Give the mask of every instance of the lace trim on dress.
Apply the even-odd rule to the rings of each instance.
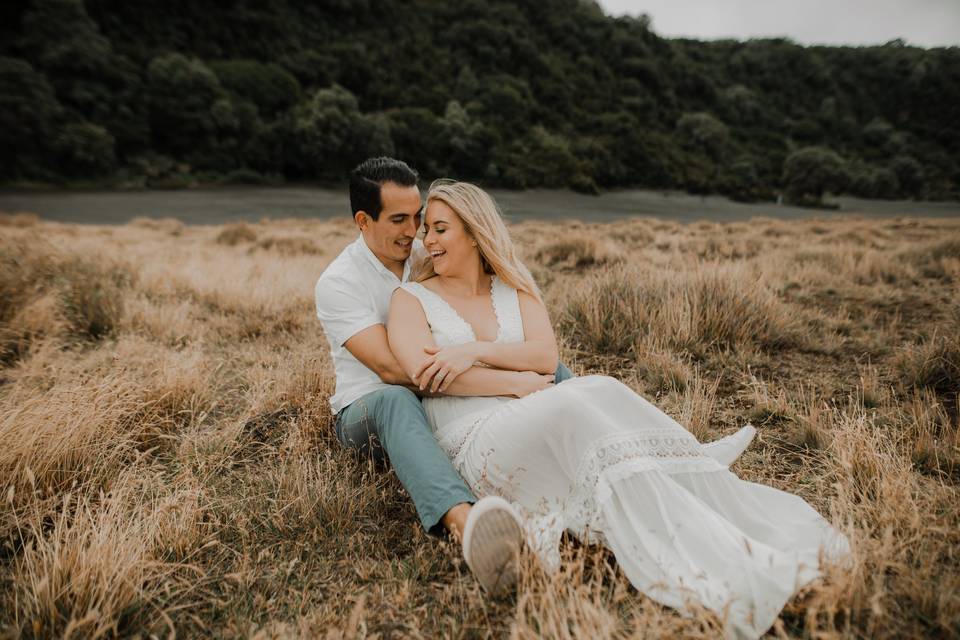
[[[401,286],[419,299],[423,307],[432,331],[436,334],[436,338],[443,337],[445,345],[476,341],[477,338],[472,326],[441,296],[420,283],[408,282]],[[492,306],[497,323],[497,334],[494,342],[523,342],[522,319],[519,313],[519,307],[516,291],[506,285],[493,274],[490,283],[490,294]],[[459,326],[460,331],[450,332],[451,326]],[[513,301],[504,296],[508,293],[514,293]]]
[[[420,283],[414,282],[408,282],[400,286],[417,297],[423,307],[429,325],[439,346],[446,346],[474,341],[475,337],[472,327],[457,313],[455,309],[440,296]]]
[[[487,411],[461,426],[445,426],[439,434],[441,446],[453,463],[455,468],[459,470],[462,463],[462,454],[467,450],[468,446],[479,432],[479,428],[497,409]]]
[[[634,432],[614,434],[594,441],[583,454],[576,474],[569,506],[569,526],[578,532],[603,530],[599,505],[609,497],[609,482],[646,471],[658,470],[666,473],[703,472],[727,469],[723,465],[702,452],[699,442],[688,432],[679,433],[674,428],[653,428]]]

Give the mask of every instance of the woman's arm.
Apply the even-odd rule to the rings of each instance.
[[[502,343],[479,341],[443,348],[433,346],[423,349],[428,357],[421,359],[421,367],[413,372],[413,380],[422,389],[428,387],[443,390],[446,384],[455,382],[458,376],[476,362],[499,369],[514,371],[532,371],[544,374],[555,373],[559,361],[558,348],[545,306],[529,294],[518,292],[520,309],[525,339],[523,343]]]
[[[423,363],[433,358],[425,352],[424,347],[437,347],[434,340],[421,305],[415,296],[402,289],[397,289],[393,294],[388,317],[387,330],[389,346],[400,365],[413,378],[414,373],[423,368]],[[552,376],[535,376],[529,372],[505,371],[481,367],[471,367],[458,376],[442,392],[447,395],[470,396],[510,396],[521,397],[531,392],[545,387],[552,382]]]
[[[560,359],[556,340],[546,308],[539,300],[524,292],[518,292],[523,329],[525,339],[523,343],[478,342],[478,360],[491,367],[516,371],[524,371],[529,370],[544,374],[553,374],[556,370]]]

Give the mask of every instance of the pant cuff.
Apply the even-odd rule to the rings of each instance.
[[[441,521],[444,515],[452,508],[458,504],[465,503],[473,504],[478,500],[475,496],[467,490],[452,493],[447,499],[439,503],[433,508],[421,514],[421,522],[425,530],[433,536],[442,537],[446,536],[446,530]]]

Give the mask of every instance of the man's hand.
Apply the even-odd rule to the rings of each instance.
[[[512,394],[519,399],[533,393],[544,390],[553,386],[555,377],[553,374],[541,374],[531,371],[523,372],[510,372],[515,374],[516,378],[515,387]]]
[[[413,376],[413,380],[421,390],[428,389],[432,392],[444,392],[457,377],[475,364],[478,355],[477,342],[473,342],[443,348],[432,346],[424,347],[424,351],[433,357],[426,360]]]

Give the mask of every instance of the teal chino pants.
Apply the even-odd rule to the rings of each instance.
[[[391,386],[363,396],[340,411],[335,423],[337,437],[343,446],[357,450],[362,455],[369,455],[378,461],[390,461],[401,483],[411,497],[424,528],[436,536],[442,533],[441,519],[448,510],[459,503],[475,503],[476,498],[453,467],[452,463],[436,442],[420,400],[413,392],[403,386]],[[561,362],[556,373],[557,384],[571,377],[572,373]]]

